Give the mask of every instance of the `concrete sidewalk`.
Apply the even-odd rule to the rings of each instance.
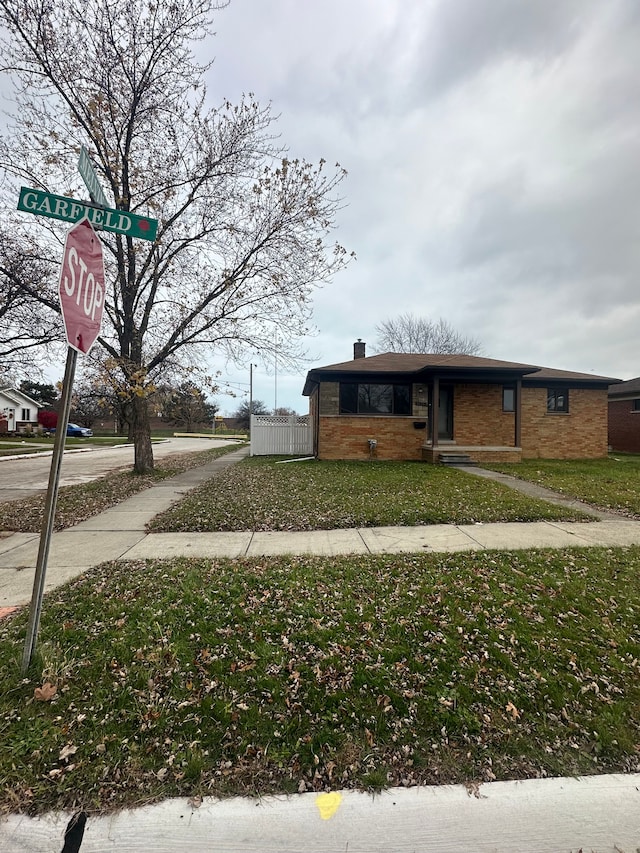
[[[364,528],[292,532],[146,533],[146,524],[198,485],[246,456],[248,448],[240,448],[205,465],[180,474],[133,496],[93,518],[53,535],[48,562],[45,591],[53,589],[96,565],[109,560],[138,560],[189,556],[201,558],[276,556],[290,554],[314,554],[319,555],[451,552],[490,549],[524,549],[538,547],[626,546],[640,543],[640,521],[601,512],[531,484],[481,469],[464,469],[470,473],[493,478],[534,496],[586,510],[601,520],[581,523],[561,522],[505,523]],[[39,544],[39,533],[15,533],[0,540],[0,612],[30,602]]]

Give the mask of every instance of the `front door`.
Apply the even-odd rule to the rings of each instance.
[[[438,440],[453,440],[453,387],[441,385],[439,395],[438,424]]]
[[[437,422],[438,434],[438,441],[449,441],[453,440],[453,403],[454,391],[453,386],[444,385],[440,385],[439,390],[439,401]],[[430,386],[429,391],[429,412],[431,410],[433,395],[433,390]]]

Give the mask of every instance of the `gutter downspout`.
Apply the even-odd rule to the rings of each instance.
[[[315,389],[315,400],[314,423],[314,428],[313,451],[315,458],[319,458],[319,438],[320,416],[320,383],[318,382]]]

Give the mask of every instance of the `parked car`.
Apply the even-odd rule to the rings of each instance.
[[[93,433],[91,429],[83,427],[73,423],[68,423],[66,433],[67,436],[74,437],[92,437]],[[55,434],[56,429],[53,428],[48,431],[52,434]]]

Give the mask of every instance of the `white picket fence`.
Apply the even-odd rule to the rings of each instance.
[[[250,455],[313,455],[313,432],[309,416],[281,416],[251,415]]]

